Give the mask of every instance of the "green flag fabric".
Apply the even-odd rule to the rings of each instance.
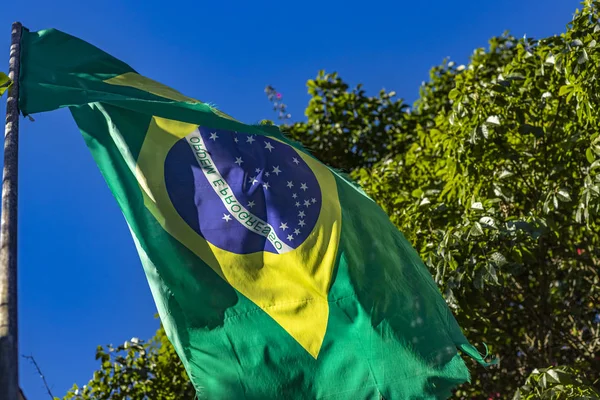
[[[36,32],[23,31],[19,108],[26,115],[68,107],[126,219],[136,245],[164,327],[186,369],[200,399],[447,399],[452,389],[470,378],[459,350],[485,365],[483,357],[469,344],[419,256],[386,215],[364,192],[342,175],[322,164],[296,143],[287,139],[276,126],[245,125],[206,104],[143,76],[124,63],[84,41],[53,29]]]

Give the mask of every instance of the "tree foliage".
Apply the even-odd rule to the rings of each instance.
[[[321,161],[349,173],[386,211],[392,220],[414,245],[425,260],[471,343],[487,343],[491,352],[500,356],[500,366],[486,369],[472,365],[473,382],[458,389],[455,398],[596,398],[600,383],[600,120],[600,81],[597,74],[600,63],[600,1],[587,1],[562,34],[539,40],[504,35],[490,39],[489,49],[476,49],[465,67],[448,61],[432,69],[429,81],[420,87],[420,97],[412,107],[396,97],[394,92],[381,91],[377,96],[368,96],[360,85],[352,88],[335,73],[320,72],[316,79],[307,81],[310,98],[305,121],[288,124],[289,114],[274,88],[268,86],[266,91],[282,121],[286,135],[305,144]],[[107,353],[102,353],[105,394],[136,391],[132,399],[147,399],[137,386],[154,385],[146,374],[138,380],[124,377],[105,360]],[[173,352],[167,351],[180,382],[179,390],[165,382],[170,391],[189,389]],[[158,357],[158,350],[132,356],[131,362],[151,363]],[[169,346],[162,333],[158,333],[163,347]]]
[[[81,388],[75,384],[63,400],[94,400],[101,399],[124,400],[178,400],[195,399],[195,391],[188,378],[184,368],[173,347],[168,340],[162,326],[153,338],[147,342],[134,338],[119,346],[98,346],[96,353],[96,358],[102,366],[94,374],[91,380]]]
[[[589,400],[598,399],[598,394],[595,389],[582,379],[579,372],[573,368],[565,366],[553,367],[538,370],[534,370],[522,387],[518,389],[512,400],[557,400],[570,399]]]

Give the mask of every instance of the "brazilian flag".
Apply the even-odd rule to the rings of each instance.
[[[164,327],[186,369],[200,399],[447,399],[454,387],[470,379],[459,350],[485,365],[483,357],[469,344],[419,256],[378,205],[355,185],[283,135],[277,127],[243,124],[208,105],[137,73],[128,65],[80,39],[52,29],[36,32],[22,31],[19,109],[26,115],[68,107],[106,181],[123,212],[136,245]]]

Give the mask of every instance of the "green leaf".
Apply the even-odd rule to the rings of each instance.
[[[411,192],[411,195],[416,198],[420,198],[423,194],[424,193],[422,189],[418,188]]]
[[[496,115],[491,115],[493,116],[489,116],[486,120],[486,123],[494,125],[500,125],[500,120],[498,116]]]
[[[480,202],[474,202],[471,204],[471,208],[475,210],[484,210],[483,204]]]
[[[485,124],[481,126],[482,135],[487,139],[489,136],[489,130],[487,126]]]
[[[488,227],[494,228],[496,227],[496,223],[494,219],[493,218],[488,216],[483,216],[485,217],[480,218],[479,223]]]
[[[496,270],[494,266],[490,264],[488,264],[487,267],[487,276],[488,280],[491,280],[491,282],[497,285],[498,284],[499,284],[498,278]]]
[[[470,234],[473,236],[479,236],[483,235],[483,230],[481,225],[479,222],[475,222],[472,227],[470,231]]]
[[[570,45],[574,47],[578,47],[583,46],[583,42],[580,40],[578,39],[573,40],[570,44]]]
[[[586,153],[586,158],[589,163],[593,163],[595,160],[595,158],[594,153],[593,153],[591,148],[587,148]]]
[[[497,252],[494,252],[490,257],[490,259],[495,266],[501,267],[507,264],[508,262],[505,257],[501,253]]]
[[[583,49],[577,61],[579,65],[580,64],[583,64],[589,60],[588,54],[587,53],[585,49]]]
[[[567,190],[565,189],[560,189],[557,193],[557,195],[558,199],[564,202],[568,202],[571,201],[571,198]]]
[[[449,92],[448,98],[452,100],[456,99],[460,94],[460,91],[455,88]]]
[[[563,96],[573,91],[574,87],[571,85],[563,85],[565,86],[561,86],[559,90],[559,96]]]

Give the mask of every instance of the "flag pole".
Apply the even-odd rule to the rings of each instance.
[[[1,202],[0,243],[0,400],[18,400],[19,391],[18,372],[18,326],[17,303],[17,204],[18,182],[18,139],[19,117],[18,101],[19,95],[20,43],[22,31],[22,24],[16,21],[12,26],[10,54],[9,59],[9,77],[13,82],[8,94],[6,112],[6,117],[4,151],[4,163]]]

